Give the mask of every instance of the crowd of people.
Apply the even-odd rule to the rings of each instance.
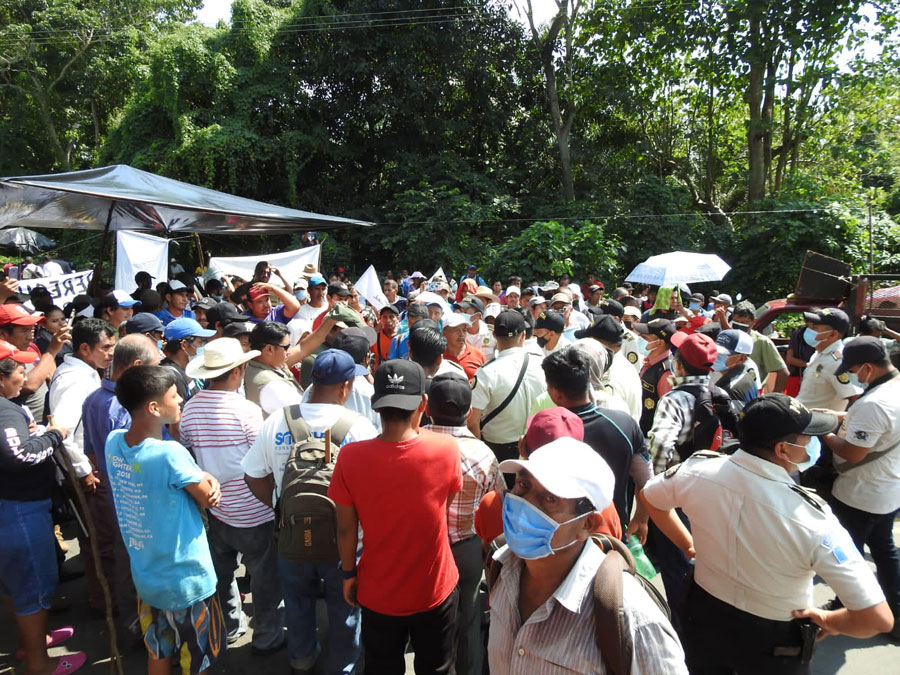
[[[290,672],[401,674],[411,645],[416,673],[808,673],[816,641],[830,634],[900,636],[900,560],[891,532],[900,503],[900,377],[891,359],[898,335],[868,316],[851,336],[851,318],[834,306],[806,312],[783,357],[770,337],[754,329],[757,308],[724,293],[624,284],[609,291],[595,275],[487,284],[473,264],[460,279],[388,272],[377,311],[339,271],[327,277],[312,264],[296,279],[261,261],[246,281],[205,269],[194,278],[179,265],[165,281],[140,271],[134,292],[103,286],[58,308],[42,285],[23,295],[9,277],[0,286],[0,590],[15,618],[26,674],[73,673],[88,659],[82,651],[51,659],[46,649],[74,637],[72,626],[49,630],[48,619],[65,560],[54,494],[70,495],[85,527],[77,529],[92,614],[113,613],[122,645],[144,643],[151,674],[204,673],[247,633],[254,656],[286,650]],[[646,554],[661,574],[666,600],[649,589],[634,566]],[[812,604],[815,574],[837,594],[824,608]],[[252,625],[237,580],[242,563],[252,592]],[[867,546],[877,569],[877,579],[862,555]],[[327,638],[316,607],[325,603]]]

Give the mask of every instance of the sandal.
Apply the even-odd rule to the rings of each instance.
[[[64,643],[74,635],[74,628],[70,626],[67,626],[50,631],[46,638],[46,645],[48,649]],[[15,655],[16,659],[20,660],[24,659],[24,649],[19,649]]]
[[[53,675],[65,675],[76,671],[84,665],[87,659],[85,652],[75,652],[77,653],[68,654],[60,657],[57,666],[54,671]]]

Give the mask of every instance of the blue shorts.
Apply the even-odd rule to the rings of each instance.
[[[19,501],[0,499],[0,579],[0,594],[11,597],[15,614],[22,616],[34,614],[43,609],[49,609],[58,585],[58,574],[55,537],[53,530],[50,500],[28,501]]]
[[[185,609],[173,611],[161,610],[146,604],[138,596],[138,616],[146,647],[151,658],[156,660],[174,657],[183,674],[188,675],[203,672],[214,664],[225,646],[223,641],[224,619],[217,595],[213,595],[197,602]]]

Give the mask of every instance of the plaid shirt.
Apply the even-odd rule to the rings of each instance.
[[[448,521],[449,539],[451,544],[464,540],[476,535],[474,524],[475,513],[483,496],[492,490],[506,490],[496,457],[487,445],[473,436],[466,426],[452,426],[430,425],[427,428],[434,432],[454,436],[457,440],[460,451],[463,482],[462,490],[456,494],[448,506]]]
[[[693,429],[695,397],[687,391],[678,388],[682,384],[695,384],[709,387],[709,375],[674,377],[674,388],[662,397],[659,401],[651,429],[648,434],[649,446],[655,475],[665,471],[675,455],[675,446],[688,440]]]

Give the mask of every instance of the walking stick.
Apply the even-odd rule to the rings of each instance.
[[[110,671],[119,675],[124,675],[122,663],[117,644],[117,633],[113,616],[112,597],[108,582],[102,568],[99,549],[97,544],[96,527],[80,482],[76,475],[71,460],[63,448],[58,448],[59,453],[62,457],[68,475],[84,518],[84,525],[86,525],[89,544],[92,552],[96,575],[103,594],[105,606],[105,618],[110,637]],[[48,416],[48,424],[53,425],[52,416]]]

